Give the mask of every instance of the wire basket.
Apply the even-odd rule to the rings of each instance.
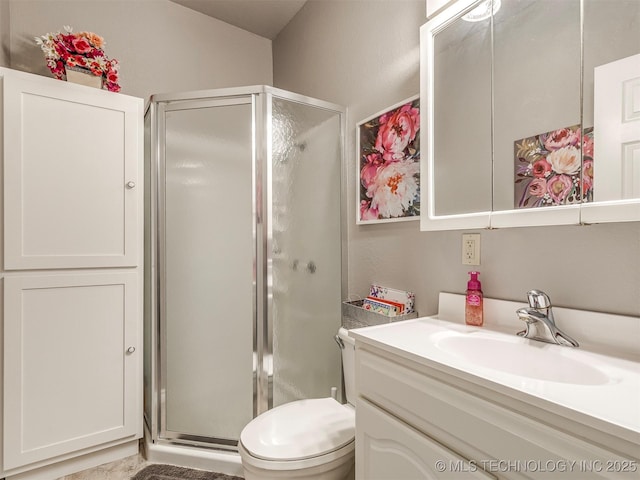
[[[385,324],[419,317],[416,311],[404,314],[393,316],[388,316],[362,308],[364,299],[342,302],[342,326],[348,329]]]

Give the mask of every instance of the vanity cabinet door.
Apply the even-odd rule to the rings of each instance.
[[[100,267],[135,267],[138,263],[139,247],[138,210],[139,192],[142,187],[141,161],[142,155],[142,100],[136,98],[28,74],[2,69],[0,75],[2,79],[4,163],[4,180],[5,270]]]
[[[3,466],[5,473],[16,468],[123,439],[133,440],[141,435],[141,337],[139,317],[138,276],[137,272],[69,274],[33,276],[6,276],[4,280],[4,419]]]
[[[495,478],[447,448],[400,421],[359,397],[356,410],[356,480],[366,480],[453,479],[457,480],[470,479],[486,479]]]

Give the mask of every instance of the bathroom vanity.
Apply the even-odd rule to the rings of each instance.
[[[473,478],[537,479],[562,478],[590,479],[594,478],[627,479],[640,478],[640,367],[637,346],[622,339],[619,349],[609,349],[597,335],[599,322],[617,325],[619,335],[637,339],[640,332],[640,318],[556,309],[558,323],[581,340],[583,345],[577,348],[549,344],[519,337],[515,333],[523,326],[511,321],[518,303],[485,299],[485,328],[469,327],[462,320],[462,295],[441,294],[439,315],[385,325],[353,330],[349,334],[356,339],[356,380],[358,395],[356,410],[356,479]]]

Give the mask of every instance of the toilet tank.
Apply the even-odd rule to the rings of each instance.
[[[344,378],[346,398],[348,403],[355,406],[356,395],[355,390],[355,340],[348,335],[348,330],[343,327],[341,327],[338,332],[337,338],[340,340],[339,342],[342,354],[342,365]]]

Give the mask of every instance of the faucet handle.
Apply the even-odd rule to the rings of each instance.
[[[551,302],[549,297],[544,291],[533,289],[535,290],[530,290],[527,294],[528,301],[531,308],[538,309],[542,309],[551,308]]]

